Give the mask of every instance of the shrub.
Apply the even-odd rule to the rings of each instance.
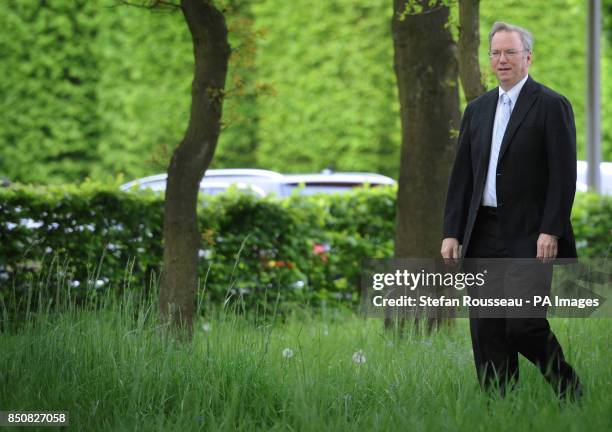
[[[293,196],[284,200],[269,198],[262,199],[234,191],[207,198],[199,213],[202,241],[200,275],[202,299],[207,303],[233,303],[245,308],[311,306],[344,303],[357,305],[361,263],[364,258],[392,257],[396,188],[360,189],[343,195]],[[162,264],[162,229],[163,201],[159,196],[147,191],[136,193],[117,192],[115,186],[86,183],[80,186],[31,187],[17,185],[0,191],[0,298],[16,306],[30,295],[34,299],[57,295],[58,290],[67,290],[79,301],[97,297],[105,290],[133,290],[146,294],[156,283]],[[612,198],[589,194],[578,194],[572,215],[580,257],[605,257],[610,249]]]

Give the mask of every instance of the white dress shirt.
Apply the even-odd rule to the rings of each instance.
[[[496,184],[496,179],[497,165],[501,143],[496,146],[494,142],[497,130],[500,126],[500,116],[502,104],[502,94],[506,93],[509,97],[511,102],[510,104],[511,110],[513,110],[520,93],[528,77],[526,76],[509,90],[505,91],[500,87],[498,87],[499,93],[498,102],[495,115],[494,126],[491,143],[491,151],[487,175],[482,201],[483,206],[497,207]]]

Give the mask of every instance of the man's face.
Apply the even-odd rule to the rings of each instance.
[[[492,38],[490,51],[493,55],[491,58],[491,66],[496,75],[502,89],[507,90],[511,88],[527,75],[532,58],[531,53],[524,50],[519,33],[506,31],[498,31]]]

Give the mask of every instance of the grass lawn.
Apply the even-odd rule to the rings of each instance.
[[[612,431],[612,319],[555,319],[550,321],[571,363],[575,366],[585,385],[586,393],[581,405],[561,405],[535,367],[521,358],[521,386],[504,400],[491,399],[481,394],[476,381],[466,319],[457,319],[454,327],[429,336],[415,332],[398,339],[382,331],[382,322],[343,311],[320,311],[315,314],[301,313],[282,322],[257,323],[233,314],[218,314],[198,321],[192,344],[181,344],[161,335],[155,324],[155,306],[137,309],[128,301],[96,311],[67,308],[61,313],[36,313],[18,327],[5,325],[0,337],[0,410],[43,411],[68,411],[71,430],[88,431],[290,430],[301,431],[317,430],[464,431]]]

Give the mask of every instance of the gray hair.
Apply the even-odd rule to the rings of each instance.
[[[521,39],[524,50],[528,52],[532,51],[534,39],[532,34],[527,29],[514,25],[502,22],[495,22],[492,28],[488,38],[489,42],[489,49],[491,46],[492,39],[495,33],[502,31],[513,32],[517,32]]]

